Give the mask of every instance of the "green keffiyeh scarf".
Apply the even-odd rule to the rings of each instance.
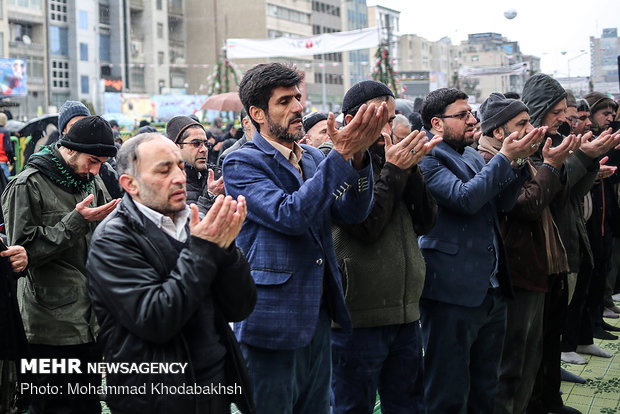
[[[58,186],[66,192],[74,194],[84,192],[90,192],[94,187],[94,183],[95,177],[85,179],[76,174],[71,167],[68,166],[59,152],[56,145],[43,146],[41,150],[30,157],[25,168],[32,167],[36,168]]]

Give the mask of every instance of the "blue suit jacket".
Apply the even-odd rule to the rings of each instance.
[[[445,142],[441,142],[420,163],[425,182],[438,204],[438,216],[436,225],[428,234],[419,238],[419,245],[427,264],[425,284],[422,297],[443,302],[472,307],[480,305],[485,298],[493,271],[498,260],[498,277],[503,293],[507,296],[512,296],[512,290],[498,219],[498,210],[505,211],[512,209],[517,199],[524,181],[529,174],[526,168],[513,169],[507,158],[498,153],[487,165],[482,156],[471,147],[466,147],[462,156]],[[500,252],[495,251],[493,240],[496,233]]]
[[[357,223],[366,219],[372,204],[372,170],[370,165],[358,172],[334,150],[326,157],[317,149],[304,145],[301,163],[305,182],[292,164],[257,132],[252,141],[227,156],[223,165],[224,181],[227,193],[233,196],[243,195],[247,198],[248,215],[236,243],[246,254],[258,292],[257,304],[252,314],[243,322],[235,324],[235,332],[240,342],[267,349],[294,349],[307,345],[314,334],[324,289],[334,320],[346,330],[351,330],[351,321],[346,306],[331,234],[331,217],[350,223]]]

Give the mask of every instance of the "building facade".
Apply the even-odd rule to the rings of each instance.
[[[617,28],[604,28],[600,38],[590,37],[591,75],[592,86],[595,91],[613,93],[616,97],[620,96],[618,66],[618,58],[620,47],[620,41]]]

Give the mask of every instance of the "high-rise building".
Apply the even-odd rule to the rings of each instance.
[[[525,82],[532,72],[530,63],[538,58],[524,56],[521,52],[518,42],[508,40],[499,33],[478,33],[468,35],[468,40],[461,42],[460,49],[459,87],[479,103],[483,101],[493,92],[502,92],[515,91],[520,93]]]
[[[359,82],[370,78],[370,72],[374,59],[371,59],[368,49],[346,52],[342,55],[345,63],[344,70],[344,91],[348,90],[352,85]],[[365,28],[369,27],[368,22],[368,8],[365,0],[342,0],[342,23],[343,31],[348,31]]]
[[[314,56],[313,66],[314,70],[314,77],[313,82],[308,82],[306,87],[307,97],[310,105],[309,109],[315,108],[320,111],[326,112],[339,110],[344,94],[343,53],[330,53]],[[311,18],[313,35],[338,32],[342,31],[341,0],[312,0],[312,13]]]
[[[590,37],[591,75],[591,81],[593,85],[593,90],[601,92],[609,92],[620,96],[617,56],[618,58],[620,47],[620,38],[618,34],[617,28],[604,28],[600,38]]]
[[[191,16],[186,17],[187,31],[187,62],[191,70],[188,77],[188,93],[207,93],[208,79],[221,56],[227,38],[250,38],[261,39],[283,37],[299,38],[312,36],[311,18],[313,5],[311,1],[287,0],[259,1],[231,0],[186,0],[186,10],[191,10]],[[238,59],[234,62],[243,71],[258,63],[273,61],[284,61],[292,63],[305,73],[306,85],[314,82],[313,56],[291,58]]]
[[[1,56],[7,58],[25,60],[27,75],[27,96],[16,96],[11,99],[20,105],[10,109],[16,118],[28,118],[37,116],[39,110],[44,113],[47,109],[47,92],[46,88],[47,74],[46,66],[47,62],[47,31],[45,2],[41,0],[8,0],[2,3],[2,15],[3,27],[9,31],[3,31],[1,44],[3,49]],[[53,32],[54,36],[61,33]],[[61,9],[67,5],[60,5]]]
[[[400,11],[390,9],[379,5],[368,7],[368,27],[376,27],[379,32],[379,41],[380,45],[388,45],[388,49],[391,60],[393,60],[393,69],[398,72],[400,70],[399,63],[400,59],[399,54],[400,26]],[[369,51],[371,59],[375,56],[377,48],[374,48]]]

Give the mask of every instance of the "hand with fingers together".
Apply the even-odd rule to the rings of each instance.
[[[581,143],[580,150],[586,155],[591,158],[597,158],[604,154],[613,148],[618,146],[620,141],[620,133],[612,134],[612,130],[608,129],[595,138],[592,138],[593,135],[592,130],[581,137]]]
[[[429,142],[426,136],[426,132],[422,132],[415,130],[402,140],[396,144],[392,144],[392,141],[388,134],[383,134],[385,142],[385,154],[386,162],[393,164],[403,170],[407,170],[418,164],[426,154],[428,154],[438,143],[442,141],[441,137],[435,137]]]
[[[580,146],[580,140],[573,133],[567,137],[556,147],[552,147],[552,138],[547,138],[542,151],[544,163],[546,163],[559,170],[563,164]]]
[[[216,244],[220,247],[226,249],[230,246],[237,236],[242,226],[247,214],[247,205],[244,197],[240,196],[234,201],[231,196],[226,196],[220,195],[216,199],[213,205],[202,220],[199,219],[198,207],[194,204],[189,205],[191,210],[189,227],[191,235],[211,242]]]
[[[209,192],[216,195],[225,195],[225,188],[223,180],[223,177],[221,177],[217,180],[214,180],[214,172],[212,169],[208,169],[207,186]]]
[[[339,153],[348,161],[355,155],[361,153],[373,144],[380,135],[382,129],[388,121],[388,114],[386,102],[382,102],[380,106],[373,103],[369,105],[363,104],[350,122],[343,128],[339,130],[335,130],[335,118],[332,112],[329,113],[327,123],[327,132],[334,145],[332,149]]]
[[[99,221],[104,219],[108,214],[112,212],[121,200],[122,199],[115,199],[104,205],[95,208],[87,207],[94,199],[94,195],[90,194],[82,201],[76,204],[76,209],[82,216],[85,220],[90,221]]]
[[[597,179],[601,179],[610,177],[612,175],[616,172],[617,168],[617,166],[606,165],[606,162],[610,159],[608,158],[610,157],[606,156],[599,160],[599,170],[597,174]]]
[[[24,271],[28,264],[28,256],[26,252],[25,248],[19,245],[8,246],[4,251],[0,252],[0,257],[8,258],[12,268],[14,272],[18,273]]]
[[[543,139],[547,130],[547,127],[533,128],[529,133],[522,138],[518,140],[518,133],[514,132],[504,139],[500,152],[508,158],[511,162],[520,159],[526,158],[535,153]]]

